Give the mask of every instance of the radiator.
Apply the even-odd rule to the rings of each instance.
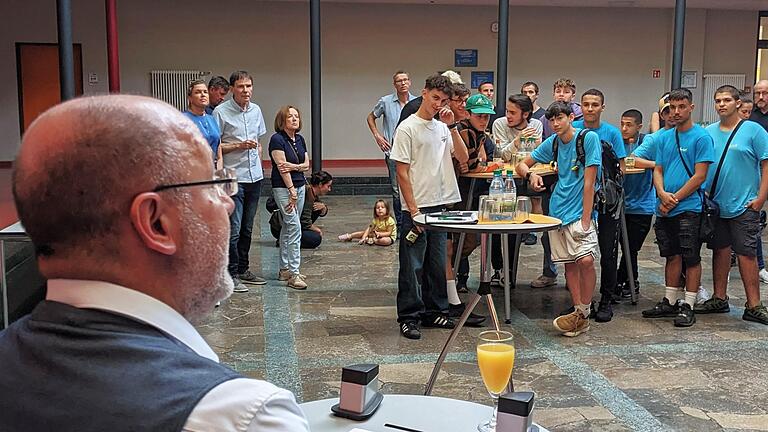
[[[190,82],[202,78],[205,74],[204,72],[192,70],[154,70],[150,72],[150,82],[151,96],[166,102],[183,112],[187,107],[187,98],[186,91]]]
[[[731,85],[740,90],[743,90],[745,85],[745,74],[705,74],[703,78],[703,83],[704,89],[702,103],[702,119],[703,123],[708,124],[714,123],[719,121],[719,116],[714,107],[714,98],[716,89],[724,85]]]

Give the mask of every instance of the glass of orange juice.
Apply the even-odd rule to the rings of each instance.
[[[506,391],[514,367],[515,351],[512,333],[504,331],[491,330],[480,333],[477,344],[477,352],[478,364],[484,384],[494,401],[494,408],[492,418],[478,425],[478,432],[494,432],[496,428],[497,406],[499,396]]]

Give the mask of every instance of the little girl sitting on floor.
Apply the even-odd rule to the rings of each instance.
[[[387,201],[379,199],[375,204],[373,213],[374,217],[371,223],[365,230],[351,233],[346,233],[338,236],[339,241],[350,241],[353,239],[360,239],[359,244],[365,243],[372,245],[388,246],[394,243],[397,235],[397,231],[395,219],[391,215],[390,206]]]

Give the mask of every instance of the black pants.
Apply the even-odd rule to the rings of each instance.
[[[611,216],[598,214],[598,243],[601,255],[600,260],[601,271],[600,276],[600,292],[602,296],[611,296],[616,293],[617,279],[617,252],[619,220],[615,219]]]
[[[634,277],[634,281],[638,281],[638,268],[637,257],[651,228],[653,215],[625,215],[627,230],[627,237],[629,248],[629,253],[624,248],[624,242],[621,243],[622,251],[623,255],[629,254],[632,268],[632,273]],[[620,285],[629,282],[624,256],[621,257],[617,277],[617,281]]]
[[[501,235],[492,235],[491,238],[492,243],[491,246],[491,257],[492,267],[496,270],[501,272],[503,269],[503,260],[501,239]],[[517,235],[509,234],[508,237],[508,251],[510,259],[510,272],[512,269],[512,255],[514,252],[515,243]]]

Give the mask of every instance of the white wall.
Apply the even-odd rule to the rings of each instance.
[[[310,137],[308,5],[302,2],[260,2],[187,0],[181,8],[177,2],[148,0],[119,1],[120,62],[123,93],[149,94],[148,71],[163,68],[198,69],[226,76],[234,69],[248,69],[255,78],[254,101],[261,105],[269,126],[279,105],[296,104],[303,110],[305,138]],[[414,94],[419,92],[426,74],[452,66],[454,48],[478,48],[480,70],[494,70],[496,53],[496,35],[489,30],[498,10],[494,7],[322,3],[323,60],[323,151],[325,159],[377,159],[381,156],[365,125],[365,117],[379,96],[392,91],[391,74],[401,68],[411,72]],[[673,9],[513,7],[511,11],[508,91],[517,92],[522,81],[534,80],[542,86],[542,106],[551,101],[551,82],[564,75],[577,81],[578,94],[590,87],[602,88],[607,98],[606,120],[615,122],[623,109],[638,108],[648,115],[656,108],[658,97],[670,83]],[[746,73],[749,84],[754,76],[756,12],[688,10],[684,69],[707,73]],[[56,42],[55,2],[39,0],[4,0],[0,8],[2,16],[19,18],[6,21],[0,31],[0,78],[16,87],[15,42]],[[73,2],[74,40],[82,43],[86,94],[107,91],[104,1],[80,0]],[[17,92],[11,91],[0,96],[4,110],[0,118],[0,160],[12,160],[19,142]],[[96,86],[87,85],[87,73],[96,72],[102,81]],[[652,79],[651,70],[662,69],[662,79]],[[467,80],[472,69],[461,68]],[[701,82],[694,93],[700,98]]]

